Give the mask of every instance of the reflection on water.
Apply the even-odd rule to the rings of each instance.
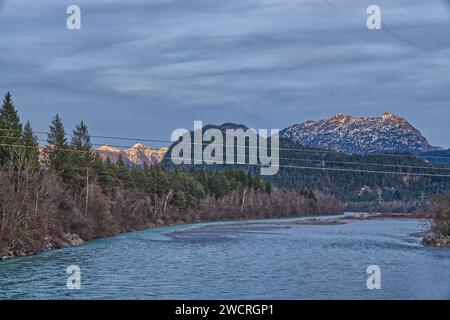
[[[419,239],[408,235],[423,229],[423,220],[381,220],[351,221],[342,225],[304,225],[280,223],[280,220],[268,220],[261,224],[251,223],[216,223],[151,229],[90,242],[83,246],[47,252],[39,255],[0,262],[0,298],[22,299],[232,299],[450,299],[450,250],[422,247]],[[366,267],[373,264],[381,266],[382,290],[368,290],[366,286]],[[66,288],[66,268],[70,265],[78,265],[81,269],[81,290],[70,290]]]

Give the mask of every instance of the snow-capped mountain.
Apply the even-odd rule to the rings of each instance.
[[[141,166],[145,164],[149,165],[153,165],[159,163],[163,158],[168,149],[167,147],[158,148],[154,148],[140,144],[137,144],[126,150],[124,150],[106,145],[98,147],[95,151],[101,158],[105,160],[108,158],[113,162],[118,162],[120,155],[126,165],[136,165]]]
[[[351,153],[358,153],[363,154],[377,152],[406,152],[415,153],[432,151],[441,149],[430,145],[425,137],[405,119],[391,113],[387,112],[380,117],[362,118],[356,118],[349,115],[338,114],[329,119],[317,121],[308,121],[300,124],[296,124],[285,129],[280,132],[280,137],[289,139],[303,146],[308,147],[328,149]]]

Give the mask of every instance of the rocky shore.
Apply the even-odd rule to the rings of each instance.
[[[39,250],[29,251],[14,251],[6,249],[2,251],[0,249],[0,261],[16,257],[29,256],[44,252],[50,250],[70,247],[75,246],[83,245],[85,242],[80,236],[74,233],[65,233],[61,238],[55,238],[48,236],[46,238],[46,242]],[[137,231],[150,228],[159,227],[165,227],[175,225],[181,225],[186,224],[207,222],[224,221],[232,221],[245,220],[247,217],[235,218],[231,220],[227,219],[201,219],[199,216],[198,219],[189,220],[179,219],[157,219],[156,221],[147,223],[146,225],[136,229],[127,231],[128,232]],[[312,219],[289,222],[281,222],[278,224],[300,224],[323,225],[345,224],[345,222],[340,222],[337,220],[321,220],[313,218]],[[260,219],[265,219],[268,217],[261,216]],[[281,217],[275,216],[272,218],[279,218]],[[258,223],[264,223],[263,221]]]
[[[22,256],[28,256],[53,249],[65,248],[67,247],[78,246],[84,244],[84,240],[81,239],[78,234],[72,233],[66,233],[60,238],[46,237],[47,243],[43,246],[42,250],[36,251],[38,252],[32,251],[19,251],[5,250],[0,253],[0,260],[4,260]]]
[[[440,248],[444,248],[445,247],[450,248],[450,236],[448,236],[437,234],[433,232],[431,232],[426,234],[423,238],[422,243],[427,246],[431,246]]]

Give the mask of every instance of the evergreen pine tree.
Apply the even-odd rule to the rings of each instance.
[[[30,122],[28,121],[25,126],[23,131],[22,140],[23,138],[23,143],[26,147],[25,152],[26,150],[26,157],[27,165],[31,168],[37,168],[39,165],[39,153],[38,146],[39,148],[38,138],[34,133],[32,128]]]
[[[54,146],[56,148],[63,148],[67,147],[67,141],[65,135],[65,130],[62,121],[61,117],[57,113],[53,119],[52,118],[52,123],[50,127],[50,132],[48,133],[48,137],[47,142],[50,146]]]
[[[69,164],[68,161],[68,150],[67,141],[65,136],[65,132],[62,120],[58,114],[53,118],[48,135],[47,143],[46,152],[48,163],[53,169],[61,174],[65,180],[69,177],[66,175]]]
[[[73,131],[73,134],[70,145],[70,149],[74,151],[70,153],[70,157],[71,169],[72,173],[70,178],[70,182],[73,188],[78,191],[85,187],[88,176],[92,174],[89,169],[91,166],[93,158],[91,152],[92,145],[90,141],[90,137],[88,131],[87,125],[82,121]]]
[[[0,164],[3,164],[14,161],[14,150],[16,148],[10,145],[17,145],[21,144],[22,126],[18,115],[11,97],[11,94],[8,92],[5,96],[2,106],[0,110]]]
[[[72,148],[78,150],[83,151],[90,152],[92,146],[90,141],[90,137],[88,131],[87,125],[82,121],[79,125],[77,125],[75,130],[73,130],[73,138],[72,136],[71,144]]]

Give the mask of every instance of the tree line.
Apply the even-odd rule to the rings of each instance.
[[[186,172],[179,170],[166,170],[161,165],[145,166],[127,166],[121,158],[116,162],[101,159],[93,149],[88,127],[83,121],[76,125],[71,135],[67,134],[61,117],[57,113],[51,121],[45,146],[41,147],[38,138],[29,121],[23,126],[10,93],[6,93],[0,111],[0,258],[7,255],[29,254],[65,245],[65,239],[75,233],[85,240],[108,236],[153,226],[204,221],[278,217],[313,214],[328,214],[341,213],[344,209],[342,203],[328,195],[305,188],[279,188],[248,170],[230,170]]]

